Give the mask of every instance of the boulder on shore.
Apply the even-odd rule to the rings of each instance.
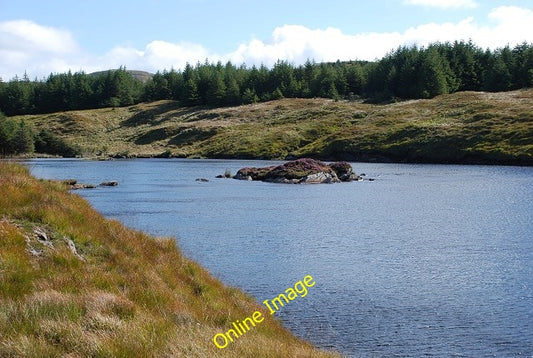
[[[261,168],[251,168],[249,167],[240,169],[234,177],[235,179],[244,180],[255,180],[278,183],[301,184],[332,183],[337,183],[343,181],[359,180],[360,178],[353,170],[350,164],[346,162],[339,162],[328,165],[322,162],[308,158],[304,158],[290,161],[278,166],[272,166]]]

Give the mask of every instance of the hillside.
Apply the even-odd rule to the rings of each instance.
[[[130,74],[133,78],[140,81],[144,83],[151,79],[154,75],[150,73],[145,71],[133,70],[126,70],[126,72]],[[98,77],[106,74],[110,71],[117,71],[115,70],[108,70],[106,71],[101,71],[90,73],[89,76]]]
[[[465,92],[439,96],[426,100],[414,100],[382,105],[323,99],[284,99],[262,103],[223,108],[185,107],[174,101],[162,101],[140,104],[128,107],[66,112],[45,115],[21,116],[38,128],[46,128],[81,146],[85,156],[166,156],[220,158],[253,158],[276,159],[307,156],[329,160],[415,162],[446,163],[475,163],[533,165],[533,89],[499,93]]]
[[[198,265],[182,256],[172,239],[154,238],[126,228],[116,221],[106,220],[79,196],[68,193],[66,185],[58,182],[40,181],[32,177],[23,166],[0,162],[0,294],[0,357],[210,357],[328,357],[336,355],[317,351],[308,344],[295,338],[274,319],[255,300],[234,288],[224,286]],[[231,329],[231,322],[251,315],[255,311],[262,311],[265,320],[223,350],[214,346],[213,335]]]

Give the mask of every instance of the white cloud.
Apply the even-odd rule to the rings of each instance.
[[[402,45],[414,45],[425,46],[435,42],[452,42],[456,40],[471,40],[480,47],[494,49],[508,45],[512,46],[524,42],[533,42],[533,10],[507,6],[494,9],[489,13],[489,18],[492,22],[490,26],[480,26],[472,16],[456,23],[429,23],[410,28],[401,33],[396,32],[376,33],[364,33],[353,35],[344,34],[338,29],[333,28],[321,29],[310,29],[302,26],[288,25],[276,28],[273,33],[271,41],[265,42],[255,39],[246,44],[242,44],[237,50],[226,57],[237,63],[248,63],[272,65],[278,59],[285,59],[301,65],[307,58],[319,61],[329,61],[357,59],[364,60],[372,60],[383,57],[388,52]]]
[[[285,25],[274,30],[272,40],[268,43],[255,39],[246,44],[241,44],[236,51],[225,56],[234,63],[261,64],[272,65],[279,59],[287,60],[296,63],[303,63],[308,59],[313,59],[317,62],[356,59],[373,59],[381,57],[389,50],[398,46],[402,36],[398,33],[368,33],[356,35],[346,35],[336,28],[318,29],[313,30],[303,26],[295,25]]]
[[[76,63],[81,64],[79,59],[83,57],[80,49],[70,33],[64,30],[43,26],[27,20],[17,20],[15,21],[0,22],[0,65],[1,71],[0,76],[3,78],[17,74],[22,75],[26,69],[30,73],[44,75],[51,72],[61,71],[65,71]]]
[[[436,7],[445,9],[452,8],[475,8],[479,5],[476,1],[472,0],[404,0],[404,4],[411,5],[417,5],[431,7]]]
[[[533,10],[510,6],[502,6],[490,11],[489,18],[496,25],[491,28],[481,28],[479,41],[480,43],[490,47],[492,43],[505,44],[509,43],[511,44],[521,42],[520,40],[529,42],[533,42]]]
[[[117,68],[124,65],[131,69],[140,69],[155,72],[159,70],[175,68],[175,69],[184,68],[187,63],[195,63],[200,60],[204,60],[210,56],[209,52],[201,45],[189,43],[185,43],[175,44],[163,41],[152,41],[142,51],[131,47],[116,47],[103,56],[99,58],[99,62],[105,66],[98,69],[102,70],[110,68]]]
[[[71,35],[66,31],[42,26],[28,21],[16,21],[0,23],[0,77],[8,80],[16,74],[22,75],[26,69],[31,77],[36,76],[41,77],[53,72],[60,72],[83,69],[87,72],[116,68],[123,65],[130,69],[148,70],[153,72],[170,68],[183,69],[186,63],[194,64],[199,61],[231,61],[237,65],[244,63],[249,66],[264,64],[268,66],[272,65],[278,60],[286,60],[298,65],[311,58],[317,61],[356,60],[375,60],[402,45],[414,45],[425,46],[431,43],[460,40],[471,40],[480,47],[493,49],[507,45],[513,46],[523,42],[533,43],[533,10],[509,6],[504,6],[493,9],[489,14],[487,25],[480,25],[472,16],[455,23],[429,23],[409,28],[402,32],[393,32],[346,34],[337,28],[313,29],[298,25],[286,25],[275,28],[269,41],[255,38],[224,54],[213,53],[201,45],[186,42],[176,43],[161,41],[152,41],[142,49],[117,46],[103,55],[88,56],[83,53]]]

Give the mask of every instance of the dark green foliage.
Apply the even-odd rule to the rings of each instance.
[[[35,148],[34,146],[33,129],[27,125],[24,120],[21,120],[18,125],[15,131],[13,139],[13,146],[16,154],[25,153],[33,153]]]
[[[34,149],[33,129],[26,124],[24,120],[16,121],[5,117],[0,111],[0,155],[7,155],[18,154],[33,153],[35,148]]]
[[[21,113],[29,113],[33,109],[32,100],[34,87],[34,83],[30,82],[25,75],[25,78],[21,81],[17,76],[11,81],[7,83],[0,83],[0,110],[7,115],[11,115]]]
[[[44,153],[53,155],[57,155],[65,157],[74,157],[81,154],[80,148],[69,144],[59,137],[53,133],[47,130],[42,130],[37,134],[36,134],[34,139],[35,145],[35,151],[38,153]]]
[[[1,111],[0,114],[0,156],[10,154],[12,153],[11,142],[12,144],[12,138],[14,131],[14,121],[7,119]]]
[[[100,73],[96,75],[88,75],[82,72],[73,74],[69,72],[64,74],[51,74],[46,80],[30,82],[25,75],[23,81],[16,78],[7,83],[0,83],[0,109],[8,116],[21,114],[44,113],[80,109],[86,109],[111,106],[125,106],[140,102],[146,85],[133,77],[124,67],[117,70]]]
[[[242,98],[242,102],[245,104],[250,104],[255,103],[259,101],[259,99],[254,89],[247,88],[244,92]]]
[[[381,60],[366,67],[367,71],[366,96],[373,100],[382,101],[396,97],[403,99],[430,98],[440,94],[452,93],[465,90],[480,91],[505,91],[528,87],[533,85],[531,74],[533,66],[533,46],[525,43],[516,47],[512,50],[508,47],[494,51],[484,51],[469,42],[454,42],[456,43],[436,44],[431,45],[427,48],[402,47],[391,53]]]
[[[21,80],[16,78],[7,83],[0,82],[0,109],[8,115],[35,113],[45,113],[66,110],[124,106],[144,101],[171,99],[187,106],[203,105],[214,106],[239,105],[285,98],[303,98],[322,97],[336,99],[352,99],[364,97],[375,102],[403,99],[431,98],[437,95],[467,90],[476,91],[504,91],[533,86],[533,45],[524,43],[512,49],[508,46],[494,51],[483,50],[470,42],[438,43],[425,48],[411,47],[401,47],[376,62],[351,61],[319,64],[308,60],[303,66],[295,66],[285,61],[278,61],[272,68],[236,66],[231,63],[198,63],[194,66],[187,64],[183,71],[158,72],[145,83],[135,79],[125,68],[91,75],[80,73],[53,74],[44,81],[30,82],[26,76]]]
[[[31,126],[27,125],[24,120],[17,121],[10,118],[6,118],[2,112],[0,112],[0,156],[19,154],[30,154],[34,152],[56,155],[60,155],[66,157],[73,157],[80,154],[80,149],[69,144],[49,131],[43,130],[36,134]]]

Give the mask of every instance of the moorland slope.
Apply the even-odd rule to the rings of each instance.
[[[161,101],[127,107],[65,112],[21,117],[39,129],[49,129],[72,143],[80,145],[85,156],[171,156],[178,157],[283,159],[289,157],[311,157],[328,160],[447,163],[470,163],[524,165],[533,165],[533,89],[498,93],[464,92],[439,96],[429,100],[415,100],[386,104],[372,104],[350,101],[336,101],[325,99],[284,99],[262,103],[223,108],[185,107],[174,101]]]

